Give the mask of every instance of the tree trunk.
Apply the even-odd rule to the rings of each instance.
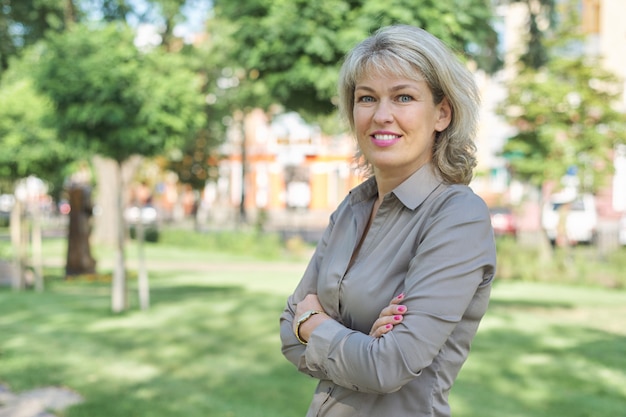
[[[33,206],[32,225],[31,237],[32,241],[32,266],[34,274],[35,283],[35,290],[41,293],[44,289],[43,265],[42,252],[42,229],[41,225],[42,221],[42,215],[38,199]]]
[[[138,292],[140,304],[140,308],[144,310],[148,309],[150,304],[149,295],[149,282],[148,273],[146,265],[144,246],[145,246],[145,227],[143,221],[143,213],[140,211],[140,217],[136,226],[137,234],[138,256],[139,265],[138,288]],[[140,210],[144,208],[140,205]]]
[[[114,160],[96,155],[91,159],[96,171],[98,191],[96,197],[96,204],[99,209],[98,213],[94,218],[94,227],[93,238],[96,243],[107,245],[112,247],[117,244],[117,228],[112,225],[118,224],[117,182],[113,180],[117,174],[118,165]]]
[[[12,278],[12,288],[17,291],[25,289],[25,281],[24,260],[22,256],[24,251],[23,233],[22,216],[22,202],[16,199],[15,203],[12,209],[11,214],[10,222],[11,238],[13,250],[13,263],[14,265]]]
[[[69,28],[73,26],[77,21],[77,18],[76,7],[73,1],[74,0],[65,0],[64,9],[64,19],[66,27]]]
[[[95,267],[96,263],[91,254],[90,245],[90,231],[91,233],[90,219],[92,215],[91,191],[88,186],[81,184],[72,184],[68,190],[70,207],[69,221],[68,246],[66,268],[66,276],[70,276],[95,273]]]
[[[246,195],[247,191],[246,187],[247,175],[247,151],[246,130],[245,125],[246,113],[241,116],[240,128],[241,130],[241,150],[240,148],[241,156],[241,191],[239,209],[238,225],[241,226],[247,224],[246,199]]]
[[[128,307],[127,294],[127,287],[125,265],[125,255],[124,251],[125,241],[125,223],[123,213],[123,208],[124,204],[123,197],[123,188],[122,163],[118,162],[116,171],[117,195],[117,236],[116,261],[112,284],[112,297],[111,303],[113,313],[118,313],[123,311]]]

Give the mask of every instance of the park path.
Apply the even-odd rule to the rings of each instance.
[[[82,398],[75,392],[63,387],[49,387],[39,388],[17,393],[11,391],[4,385],[0,385],[0,417],[56,417],[50,412],[61,411],[72,405],[82,402]]]

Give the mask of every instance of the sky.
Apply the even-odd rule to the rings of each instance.
[[[187,0],[183,10],[185,21],[174,28],[174,34],[189,41],[193,35],[203,30],[204,23],[208,17],[212,6],[212,0]],[[130,16],[128,19],[130,25],[136,27],[138,32],[136,43],[139,46],[152,45],[160,43],[156,28],[158,16],[150,16],[151,23],[140,22],[136,16]],[[146,0],[131,0],[130,3],[139,15],[149,12],[149,6]]]

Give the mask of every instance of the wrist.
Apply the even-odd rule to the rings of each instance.
[[[310,336],[310,332],[303,333],[304,329],[303,326],[313,318],[318,315],[323,314],[323,311],[317,310],[309,310],[304,313],[297,319],[294,330],[295,335],[299,342],[305,345],[308,343],[308,337]]]

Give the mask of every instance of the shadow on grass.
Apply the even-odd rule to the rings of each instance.
[[[86,401],[65,411],[67,417],[170,417],[174,415],[189,417],[287,417],[305,415],[316,381],[298,373],[280,354],[278,319],[285,304],[285,297],[248,290],[242,285],[185,283],[164,277],[151,281],[151,308],[145,312],[135,308],[121,315],[109,313],[109,285],[104,283],[57,283],[45,294],[0,292],[0,379],[16,391],[48,385],[62,385],[77,390]],[[626,337],[598,329],[594,321],[575,319],[583,308],[571,297],[552,301],[534,300],[534,293],[542,288],[532,288],[512,300],[493,298],[490,311],[474,343],[471,356],[451,394],[455,417],[552,417],[562,415],[573,417],[616,417],[626,409]]]
[[[555,324],[548,324],[537,329],[516,327],[492,329],[480,332],[474,344],[470,358],[452,392],[455,415],[460,417],[480,415],[484,417],[514,416],[551,417],[565,415],[572,417],[612,417],[622,415],[626,409],[626,355],[626,337],[594,329],[586,322],[577,327]]]
[[[111,329],[105,323],[91,330],[92,334],[108,352],[125,352],[123,358],[128,362],[120,366],[134,373],[122,388],[123,398],[116,389],[97,390],[97,398],[89,396],[90,402],[74,408],[72,416],[94,416],[101,405],[117,402],[120,407],[98,415],[205,416],[284,416],[303,415],[312,391],[312,385],[281,357],[278,336],[278,317],[285,301],[279,297],[260,296],[235,287],[201,288],[186,286],[176,289],[164,287],[154,291],[160,300],[148,314],[147,320],[137,320],[136,316],[120,321]],[[138,413],[144,407],[144,414]]]
[[[29,292],[14,294],[0,292],[0,325],[3,329],[0,339],[0,381],[6,381],[14,391],[50,385],[63,385],[77,390],[86,401],[65,411],[67,416],[111,417],[148,416],[224,417],[228,416],[273,417],[304,415],[313,391],[314,380],[299,374],[281,355],[278,334],[278,318],[285,302],[284,297],[250,292],[240,286],[178,285],[160,281],[151,290],[152,307],[146,311],[133,310],[113,317],[105,307],[109,297],[99,294],[104,284],[67,283],[58,285],[54,293],[40,294]]]

